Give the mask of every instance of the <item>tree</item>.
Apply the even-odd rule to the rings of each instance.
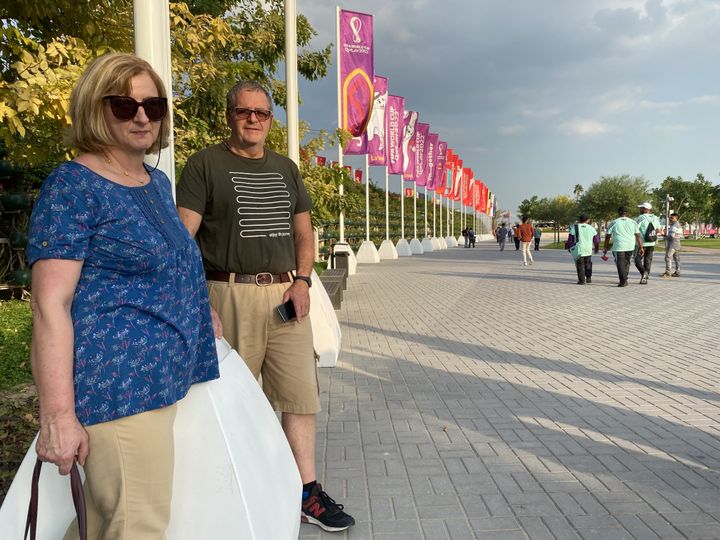
[[[535,213],[538,203],[538,197],[535,195],[528,199],[524,199],[518,207],[518,211],[521,216],[526,216],[529,218],[536,218]]]
[[[19,164],[56,163],[68,157],[61,135],[70,122],[67,115],[70,90],[80,73],[92,58],[113,50],[132,51],[132,0],[58,0],[51,2],[40,0],[6,0],[0,7],[4,23],[0,31],[0,139],[4,141],[9,159]],[[227,133],[224,117],[225,94],[231,82],[241,78],[254,78],[271,88],[275,105],[284,106],[286,97],[284,84],[277,76],[278,63],[284,59],[284,13],[282,0],[194,0],[190,4],[170,3],[170,12],[173,64],[176,160],[180,168],[191,153],[225,137]],[[331,49],[329,45],[318,51],[304,50],[298,56],[298,72],[310,81],[326,75]],[[297,20],[298,47],[306,48],[316,33],[305,17],[300,15]]]
[[[576,201],[579,200],[579,199],[582,194],[584,190],[583,186],[577,183],[573,189],[573,194],[575,197]]]
[[[633,208],[648,198],[648,183],[642,176],[634,177],[627,175],[621,176],[603,177],[589,187],[578,201],[579,209],[595,220],[608,221],[615,218],[619,207],[624,206]]]

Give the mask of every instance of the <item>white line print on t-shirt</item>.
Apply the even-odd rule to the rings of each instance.
[[[230,172],[232,181],[235,185],[234,189],[238,194],[236,198],[238,205],[237,212],[241,216],[238,222],[241,238],[256,238],[290,236],[291,220],[290,210],[291,205],[290,195],[282,175],[275,173],[258,173]]]

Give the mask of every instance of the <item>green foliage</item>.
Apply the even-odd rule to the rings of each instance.
[[[535,195],[528,199],[524,199],[518,207],[518,211],[521,216],[526,216],[531,219],[535,219],[536,217],[535,213],[536,213],[539,201],[537,196]]]
[[[608,221],[615,218],[619,207],[624,205],[630,210],[648,198],[648,182],[642,177],[631,177],[627,175],[621,176],[603,177],[589,187],[579,199],[579,210],[588,214],[592,219],[600,221]]]
[[[30,352],[30,343],[32,327],[32,317],[29,303],[21,301],[0,301],[0,389],[8,388],[24,382],[30,382],[32,378],[29,356]]]

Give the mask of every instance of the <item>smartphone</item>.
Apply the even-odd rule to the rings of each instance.
[[[294,306],[291,300],[288,301],[280,305],[276,308],[279,315],[284,322],[288,322],[295,319],[296,315]]]

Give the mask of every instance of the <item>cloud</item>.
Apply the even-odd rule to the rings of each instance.
[[[558,115],[562,110],[558,107],[551,107],[534,109],[527,107],[521,110],[521,114],[526,117],[531,118],[543,119]]]
[[[497,130],[500,135],[507,136],[511,136],[520,134],[526,131],[526,127],[521,125],[510,125],[506,126],[500,126]]]
[[[630,7],[601,9],[594,14],[593,21],[597,27],[608,34],[633,38],[652,33],[664,25],[667,18],[667,12],[661,0],[649,0],[645,3],[643,11]]]
[[[588,136],[596,136],[605,134],[609,132],[613,129],[610,125],[602,123],[592,119],[580,118],[577,117],[570,120],[563,122],[559,127],[561,131],[569,135]]]

